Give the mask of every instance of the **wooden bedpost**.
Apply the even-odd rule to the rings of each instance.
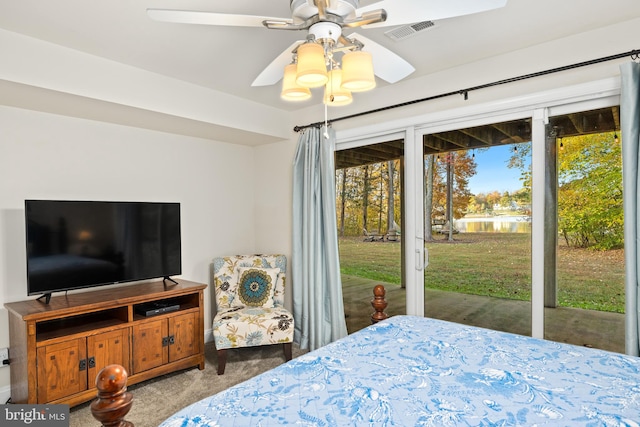
[[[374,297],[371,301],[371,304],[375,311],[371,316],[372,325],[389,317],[384,311],[388,304],[385,298],[386,291],[383,285],[378,284],[374,287],[373,291]]]
[[[124,418],[131,408],[133,401],[133,397],[131,393],[127,392],[126,386],[128,375],[123,366],[113,364],[105,367],[98,374],[96,378],[96,386],[98,390],[98,398],[91,403],[90,408],[93,416],[105,427],[134,427],[133,423],[124,420]]]

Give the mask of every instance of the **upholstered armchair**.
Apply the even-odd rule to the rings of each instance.
[[[227,349],[235,348],[279,344],[283,344],[285,360],[291,360],[292,354],[291,344],[293,340],[294,322],[292,314],[284,308],[284,295],[287,261],[285,255],[238,255],[215,258],[213,262],[213,273],[217,310],[213,320],[213,333],[218,356],[218,375],[223,375],[227,358]]]

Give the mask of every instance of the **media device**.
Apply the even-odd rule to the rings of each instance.
[[[136,306],[136,311],[143,316],[148,317],[166,313],[179,310],[181,305],[172,303],[150,302],[152,303],[143,304]]]
[[[25,200],[25,209],[28,295],[42,294],[48,304],[52,292],[61,291],[156,278],[166,278],[181,274],[180,203],[49,200]]]

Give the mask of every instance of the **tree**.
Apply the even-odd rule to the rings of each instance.
[[[467,208],[468,212],[477,213],[486,213],[490,210],[490,206],[488,206],[487,199],[487,195],[483,193],[477,193],[479,194],[472,195],[469,200],[469,207]]]
[[[517,192],[517,200],[520,206],[530,206],[531,201],[532,176],[530,167],[531,149],[531,142],[514,144],[512,154],[507,165],[508,168],[519,169],[521,174],[520,179],[522,183],[522,189]]]
[[[465,213],[472,195],[469,190],[468,186],[470,177],[476,173],[476,164],[474,158],[470,156],[468,151],[459,151],[454,153],[449,153],[439,156],[433,170],[433,184],[431,187],[433,191],[432,202],[432,208],[430,212],[431,219],[445,214],[451,211],[451,214],[445,216],[454,219],[461,218]],[[450,170],[451,179],[447,180],[447,171]],[[450,190],[451,197],[447,197],[448,187]]]
[[[348,168],[336,172],[336,216],[339,228],[338,232],[343,236],[363,235],[363,228],[373,232],[383,232],[393,226],[395,222],[400,222],[399,216],[400,196],[397,164],[398,160],[394,160]]]
[[[342,235],[362,235],[362,223],[363,185],[363,167],[355,167],[353,168],[346,168],[336,172],[336,183],[337,187],[341,191],[336,191],[336,195],[341,200],[336,200],[337,216],[340,222],[340,227]]]
[[[512,204],[513,199],[511,195],[508,191],[505,191],[500,198],[499,203],[499,205],[503,208],[509,208]]]
[[[623,247],[622,169],[620,144],[614,141],[613,133],[602,133],[563,138],[558,157],[558,179],[559,183],[558,198],[558,228],[568,245],[580,247],[591,247],[595,249],[607,249]]]
[[[425,158],[425,166],[424,171],[426,184],[425,185],[424,212],[425,216],[424,239],[426,241],[432,241],[433,239],[432,231],[433,203],[433,188],[434,182],[433,175],[435,159],[435,155],[427,155]]]
[[[434,204],[444,208],[442,211],[446,211],[447,202],[446,197],[446,176],[447,162],[452,162],[452,170],[453,176],[452,183],[453,204],[452,215],[454,219],[461,218],[465,213],[471,194],[468,188],[469,178],[476,173],[476,165],[475,160],[471,157],[467,151],[459,151],[453,156],[445,156],[437,162],[434,172]]]
[[[394,168],[395,162],[393,161],[388,161],[387,164],[388,175],[387,192],[388,207],[387,212],[387,230],[394,228],[395,216],[395,190],[394,186],[395,166]]]
[[[568,246],[579,247],[591,247],[597,249],[606,249],[623,247],[622,182],[620,144],[615,142],[614,133],[599,133],[562,138],[558,153],[558,229]],[[531,196],[531,171],[527,164],[531,153],[531,142],[519,144],[511,157],[508,167],[520,169],[523,188],[512,196],[522,206],[530,206]]]
[[[346,188],[347,168],[341,170],[341,179],[336,181],[340,188],[340,202],[338,206],[340,206],[340,217],[339,222],[340,236],[344,237],[345,233],[345,221],[346,199]]]
[[[486,195],[486,202],[489,208],[489,209],[493,210],[495,205],[499,205],[499,203],[502,197],[501,193],[496,190],[495,190],[490,193]]]
[[[365,165],[364,168],[363,184],[364,182],[363,195],[362,213],[363,223],[363,228],[368,230],[368,216],[369,198],[370,188],[371,188],[369,176],[369,165]]]
[[[377,205],[378,211],[378,233],[382,233],[383,216],[385,201],[385,199],[388,194],[389,193],[385,194],[385,185],[388,185],[388,174],[385,174],[382,167],[382,164],[379,164],[379,168],[378,191],[378,196],[377,194],[378,201]]]

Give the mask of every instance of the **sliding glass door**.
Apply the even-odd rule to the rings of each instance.
[[[615,239],[620,227],[619,207],[620,196],[619,174],[611,173],[617,167],[615,149],[621,138],[617,108],[620,90],[608,81],[588,86],[498,103],[435,113],[338,132],[337,156],[357,147],[363,155],[367,148],[401,149],[401,155],[394,155],[394,170],[401,171],[395,178],[400,179],[401,212],[394,213],[400,233],[400,289],[404,289],[405,304],[402,311],[414,315],[424,315],[554,340],[622,351],[615,342],[624,340],[620,309],[624,303],[624,292],[620,284],[623,274],[623,244]],[[562,312],[575,312],[598,311],[615,319],[599,322],[605,325],[604,340],[597,342],[588,335],[595,330],[584,321],[556,315]],[[370,312],[371,291],[364,291],[361,297],[364,309]],[[387,234],[387,226],[375,226],[367,234]],[[392,224],[387,213],[378,214],[377,224]],[[595,227],[586,234],[580,227]],[[375,223],[369,215],[367,225]],[[389,194],[378,188],[378,194]],[[597,157],[601,162],[589,163]]]

